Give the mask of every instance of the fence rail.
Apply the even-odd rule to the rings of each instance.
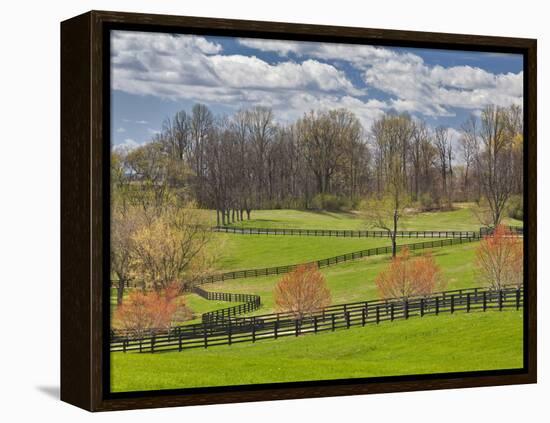
[[[524,228],[519,226],[505,226],[507,225],[503,226],[510,232],[515,235],[523,236],[524,234]],[[481,227],[479,231],[479,235],[482,237],[485,236],[490,235],[494,232],[494,227]]]
[[[251,312],[257,309],[261,306],[261,299],[259,295],[251,294],[241,294],[217,292],[207,291],[199,287],[194,287],[193,292],[208,300],[235,302],[240,302],[243,304],[216,310],[202,314],[202,323],[207,324],[213,322],[218,323],[237,315]]]
[[[321,268],[338,264],[371,256],[389,254],[392,252],[392,246],[387,246],[383,247],[375,247],[368,249],[352,252],[310,262],[263,268],[240,270],[207,276],[194,283],[200,285],[228,280],[254,277],[278,275],[290,272],[303,265],[312,265]],[[397,245],[397,252],[406,246],[410,250],[416,250],[442,247],[472,242],[479,241],[480,237],[474,237],[470,238],[452,238]],[[187,289],[191,290],[192,286]]]
[[[212,227],[212,231],[225,233],[255,235],[280,235],[303,236],[323,236],[359,238],[363,237],[376,238],[391,238],[391,233],[387,231],[377,230],[342,230],[320,229],[271,228],[251,228],[224,226]],[[402,238],[472,238],[480,236],[480,231],[397,231],[396,236]]]
[[[327,258],[309,262],[263,268],[240,270],[233,271],[210,275],[204,277],[183,288],[187,291],[192,291],[196,286],[228,280],[284,274],[290,272],[303,265],[312,265],[321,268],[335,265],[371,256],[390,254],[392,253],[392,246],[378,247],[347,253]],[[411,251],[424,249],[435,248],[479,241],[479,237],[466,238],[462,237],[460,238],[451,238],[397,245],[396,248],[399,251],[406,246]],[[127,281],[127,287],[142,287],[144,283],[136,281]],[[112,284],[117,281],[112,280]]]
[[[253,269],[239,270],[205,276],[184,289],[188,291],[194,290],[194,286],[236,279],[284,274],[292,271],[301,265],[315,265],[319,268],[334,265],[375,255],[389,254],[392,250],[391,246],[375,247],[369,249],[352,252],[332,257],[304,263]],[[411,250],[434,248],[478,241],[483,237],[491,234],[495,228],[483,227],[476,231],[400,231],[404,237],[414,238],[413,234],[426,234],[425,237],[438,238],[443,238],[443,233],[448,235],[445,239],[398,245],[397,251],[406,246]],[[320,231],[334,234],[329,236],[349,236],[350,232],[363,232],[386,234],[379,237],[387,237],[387,232],[381,231],[347,231],[303,229],[267,229],[271,231],[284,231],[276,235],[286,234],[283,232],[294,231],[302,231],[302,233]],[[523,228],[516,226],[506,226],[513,234],[523,236]],[[128,280],[127,287],[142,287],[143,283]],[[216,228],[225,228],[229,232],[243,230],[242,228],[218,227]],[[112,280],[112,286],[119,281]],[[264,230],[257,228],[249,228],[253,230]]]
[[[492,290],[484,288],[476,288],[441,292],[427,297],[404,298],[348,303],[327,307],[320,311],[306,316],[299,316],[289,313],[280,313],[242,318],[230,318],[205,324],[175,327],[164,333],[153,333],[148,336],[135,337],[128,334],[112,333],[110,348],[112,352],[147,352],[180,351],[196,348],[205,348],[221,345],[230,345],[243,342],[256,342],[267,339],[276,339],[288,336],[298,336],[302,334],[348,329],[354,326],[368,326],[386,321],[392,321],[448,313],[452,314],[461,311],[468,313],[476,311],[500,310],[511,308],[518,310],[523,306],[523,287],[507,287],[500,290]]]

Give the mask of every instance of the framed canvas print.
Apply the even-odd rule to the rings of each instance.
[[[536,382],[536,40],[94,11],[61,23],[61,190],[62,194],[61,399],[92,411],[529,383]]]

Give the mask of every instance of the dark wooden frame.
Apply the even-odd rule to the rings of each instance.
[[[65,21],[61,25],[61,400],[91,411],[112,410],[347,395],[531,383],[536,383],[536,108],[536,40],[526,39],[312,25],[113,12],[92,11]],[[526,295],[524,327],[524,369],[345,380],[228,387],[118,394],[110,394],[107,380],[109,357],[104,341],[108,322],[104,305],[109,294],[103,276],[108,268],[108,231],[109,199],[108,177],[109,149],[105,147],[109,134],[109,99],[105,95],[105,70],[108,65],[106,31],[110,28],[272,38],[481,51],[511,52],[524,55],[525,164],[524,169]]]

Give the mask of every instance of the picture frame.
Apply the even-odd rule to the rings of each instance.
[[[100,11],[90,11],[61,23],[61,400],[90,411],[100,411],[334,396],[536,383],[537,369],[536,309],[537,305],[536,258],[537,241],[536,224],[536,161],[537,73],[536,40],[529,39],[314,25]],[[370,378],[281,383],[117,393],[110,393],[109,366],[109,241],[110,191],[109,183],[110,125],[111,113],[109,93],[109,33],[113,30],[122,30],[256,38],[424,48],[500,53],[515,53],[523,56],[524,98],[524,252],[525,278],[523,343],[524,347],[523,369],[415,375],[374,377]]]

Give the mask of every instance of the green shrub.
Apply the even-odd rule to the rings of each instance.
[[[317,194],[313,199],[311,204],[312,208],[319,210],[334,211],[339,211],[351,208],[351,202],[347,199],[330,194]]]
[[[507,210],[507,216],[519,220],[523,220],[523,195],[516,195],[511,197],[508,203]]]
[[[419,206],[422,212],[423,211],[427,211],[438,210],[442,207],[441,206],[439,198],[434,198],[430,193],[426,192],[422,194],[421,195],[419,199]]]

